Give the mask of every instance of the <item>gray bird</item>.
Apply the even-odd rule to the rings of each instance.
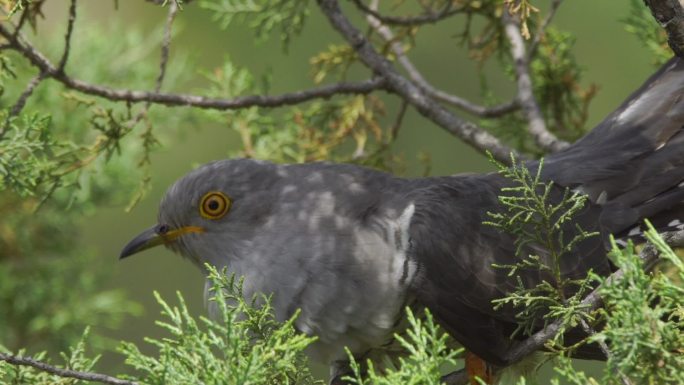
[[[509,277],[506,270],[491,267],[495,264],[509,264],[516,259],[513,237],[483,224],[489,212],[501,211],[497,197],[509,181],[496,173],[407,179],[353,165],[322,163],[285,165],[247,159],[215,161],[197,168],[171,186],[160,204],[158,224],[140,234],[122,249],[121,259],[161,243],[202,267],[205,262],[245,277],[244,294],[272,293],[276,317],[282,321],[301,308],[296,326],[301,332],[320,337],[311,350],[312,357],[330,364],[333,383],[348,371],[344,346],[361,359],[391,348],[392,335],[402,327],[405,307],[427,307],[456,341],[491,365],[502,367],[509,364],[508,352],[517,342],[509,336],[516,326],[514,308],[493,309],[492,301],[514,290],[517,277]],[[563,258],[563,277],[584,277],[588,270],[608,275],[614,268],[605,256],[607,235],[630,236],[643,218],[650,218],[663,227],[681,227],[684,211],[684,61],[673,58],[591,132],[567,149],[547,157],[542,170],[543,180],[553,181],[558,197],[566,187],[585,193],[590,200],[577,219],[584,229],[599,231],[602,237],[590,238],[575,247],[574,256]],[[530,286],[550,278],[539,270],[520,270],[517,276]],[[599,350],[587,348],[578,353],[579,358],[603,359]],[[531,161],[525,165],[533,170],[539,165]],[[546,259],[545,250],[534,250]]]

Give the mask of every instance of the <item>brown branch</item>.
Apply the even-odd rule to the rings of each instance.
[[[457,116],[426,95],[423,90],[397,72],[389,61],[379,54],[361,32],[355,27],[351,23],[342,12],[337,0],[317,0],[319,6],[331,24],[355,50],[364,64],[375,73],[383,77],[386,81],[389,89],[403,98],[428,119],[482,152],[490,151],[497,160],[504,162],[510,162],[510,154],[512,150],[503,144],[494,136],[476,125]]]
[[[25,89],[20,96],[17,101],[10,110],[8,117],[8,120],[13,117],[19,114],[23,108],[28,98],[33,92],[37,86],[45,77],[45,73],[40,73],[33,78],[27,85]]]
[[[4,361],[12,365],[29,366],[45,372],[50,373],[65,378],[72,378],[87,381],[97,382],[112,385],[139,385],[135,382],[120,379],[108,375],[90,372],[85,372],[68,369],[59,368],[30,357],[23,357],[2,353],[0,351],[0,361]]]
[[[28,18],[28,15],[30,11],[30,7],[26,7],[22,12],[18,23],[15,29],[13,34],[15,37],[19,34],[25,23]]]
[[[509,12],[507,7],[504,7],[502,18],[506,35],[511,45],[511,52],[514,62],[514,67],[518,84],[517,89],[518,93],[517,98],[522,107],[524,115],[528,122],[528,130],[537,145],[542,149],[548,152],[557,152],[569,146],[567,142],[560,140],[547,129],[542,112],[535,98],[533,90],[533,86],[528,63],[524,40],[520,32],[520,27],[518,23]]]
[[[69,11],[69,15],[66,35],[65,36],[65,47],[61,58],[57,67],[57,72],[64,72],[65,67],[69,56],[71,45],[71,39],[74,25],[76,17],[76,0],[71,0]]]
[[[684,3],[679,0],[644,0],[645,4],[650,8],[651,12],[655,18],[665,30],[668,35],[668,44],[678,57],[684,58]]]
[[[176,1],[171,1],[169,5],[169,9],[166,21],[163,40],[161,49],[160,70],[158,77],[156,81],[155,92],[159,92],[161,88],[163,80],[165,76],[166,72],[169,55],[169,49],[171,41],[171,33],[172,25],[176,15],[178,9]]]
[[[19,37],[14,38],[10,32],[4,25],[0,24],[0,34],[9,41],[10,48],[20,52],[29,62],[45,74],[46,78],[51,78],[61,83],[66,87],[90,95],[98,96],[113,101],[124,101],[130,103],[149,102],[169,106],[189,106],[204,109],[231,110],[255,106],[260,107],[278,107],[297,104],[316,99],[325,99],[340,94],[367,94],[377,90],[387,89],[386,83],[382,78],[376,77],[360,82],[345,82],[273,96],[255,95],[244,96],[228,99],[212,98],[196,95],[167,93],[110,88],[85,82],[71,77],[62,72],[58,72],[56,67],[41,53],[34,47]]]
[[[397,61],[404,69],[414,83],[430,96],[436,99],[459,108],[471,114],[485,118],[492,118],[501,116],[515,111],[520,108],[516,101],[489,107],[479,105],[457,96],[450,94],[435,87],[426,80],[421,73],[410,60],[402,46],[395,38],[393,33],[387,26],[382,24],[382,21],[375,16],[369,13],[366,18],[370,26],[389,44],[397,59]],[[374,2],[369,9],[373,11],[376,5]]]
[[[546,342],[554,337],[559,333],[563,326],[563,320],[559,319],[542,329],[508,351],[505,358],[508,365],[515,364],[532,353],[542,348]],[[659,254],[655,246],[649,243],[638,255],[643,262],[645,270],[650,270],[658,260]],[[600,287],[594,290],[582,300],[581,304],[588,312],[596,310],[603,306],[603,302],[599,293]],[[673,247],[684,247],[684,231],[662,233],[661,236],[666,243]],[[618,270],[607,278],[603,285],[609,285],[614,282],[620,280],[624,274],[622,270]]]
[[[169,56],[172,33],[171,34],[172,25],[178,10],[177,2],[171,1],[168,12],[163,34],[159,67],[159,72],[155,84],[154,92],[159,93],[165,77]],[[130,125],[131,128],[147,116],[152,103],[151,101],[147,101],[142,109],[132,121]],[[148,130],[153,129],[148,120]]]
[[[25,105],[28,99],[40,82],[50,76],[45,70],[41,69],[39,74],[34,77],[27,85],[25,89],[19,97],[17,101],[10,110],[0,131],[0,140],[3,138],[9,127],[11,119],[19,114]],[[76,0],[71,0],[67,30],[65,37],[65,47],[57,68],[56,72],[63,72],[65,66],[69,55],[71,38],[76,15]],[[17,41],[22,27],[25,22],[29,8],[27,7],[22,13],[18,24],[15,28],[12,34],[12,38],[7,40]],[[11,42],[6,48],[13,48]]]
[[[397,137],[407,110],[408,104],[406,100],[402,100],[401,106],[394,123],[391,128],[390,133],[390,138],[388,141],[388,143],[395,140]]]
[[[537,30],[533,39],[529,47],[527,57],[527,61],[529,62],[535,54],[541,41],[544,36],[545,32],[553,19],[563,0],[553,0],[550,5],[550,9],[542,23]]]
[[[609,348],[604,340],[599,340],[595,342],[598,344],[600,349],[607,359],[611,359],[612,355]],[[595,329],[588,324],[585,319],[581,318],[580,321],[582,328],[588,336],[592,336],[596,334]],[[613,368],[615,374],[619,376],[623,385],[634,385],[630,379],[619,370],[619,368]]]
[[[352,0],[358,9],[380,21],[384,24],[406,26],[417,26],[417,25],[434,23],[450,17],[459,13],[464,12],[463,8],[452,9],[454,2],[448,1],[441,10],[434,12],[429,11],[422,15],[414,16],[406,16],[402,17],[392,16],[386,16],[381,14],[371,7],[368,6],[360,0]]]
[[[0,139],[1,141],[9,128],[12,118],[16,117],[21,111],[25,105],[28,99],[32,94],[35,89],[46,77],[45,73],[41,72],[32,79],[29,82],[26,87],[10,110],[0,131]]]

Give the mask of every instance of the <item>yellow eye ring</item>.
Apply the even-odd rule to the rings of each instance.
[[[216,220],[224,216],[229,210],[232,203],[230,198],[224,193],[217,191],[213,191],[207,193],[201,198],[199,208],[201,216],[207,219]]]

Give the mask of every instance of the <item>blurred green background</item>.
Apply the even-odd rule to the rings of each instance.
[[[105,332],[112,338],[140,342],[143,336],[158,336],[163,333],[153,324],[160,310],[151,293],[156,290],[170,300],[177,290],[183,293],[193,311],[203,313],[203,278],[198,270],[188,262],[160,247],[123,261],[118,261],[118,254],[124,244],[139,231],[155,223],[157,205],[167,186],[198,164],[227,157],[240,147],[240,136],[227,125],[206,119],[181,119],[175,127],[156,127],[163,144],[152,156],[152,188],[140,203],[127,213],[123,205],[99,207],[83,220],[79,231],[82,242],[97,253],[99,263],[112,271],[112,278],[106,285],[112,288],[125,288],[130,298],[141,303],[144,309],[143,316],[127,318],[120,330]],[[236,26],[224,31],[210,18],[210,13],[191,2],[177,15],[171,47],[171,60],[186,56],[194,62],[193,71],[213,71],[227,54],[236,63],[251,69],[255,73],[271,72],[273,80],[272,94],[308,88],[312,85],[309,58],[332,43],[340,43],[341,39],[314,6],[303,33],[291,43],[288,53],[284,53],[278,41],[257,42],[249,28]],[[585,70],[584,84],[595,83],[601,88],[590,109],[589,126],[596,124],[654,71],[650,55],[624,27],[620,20],[628,15],[629,1],[574,0],[563,3],[554,23],[559,29],[573,33],[578,38],[575,47],[576,57]],[[418,176],[425,167],[418,159],[419,152],[429,153],[431,161],[431,174],[438,175],[465,172],[483,172],[493,169],[484,157],[409,109],[393,151],[402,154],[407,164],[406,176]],[[462,28],[463,19],[456,17],[437,27],[427,26],[419,36],[410,57],[433,84],[475,101],[481,101],[479,80],[475,73],[475,64],[468,60],[467,53],[458,47],[454,33]],[[105,29],[114,40],[125,30],[139,30],[143,35],[159,33],[166,17],[166,9],[138,0],[105,1],[104,1],[79,2],[76,32],[85,35],[95,28]],[[54,0],[47,3],[44,9],[46,19],[40,26],[39,36],[62,36],[67,16],[68,1]],[[487,68],[491,87],[505,100],[512,96],[512,84],[491,62]],[[185,73],[191,80],[174,89],[163,87],[165,91],[202,93],[195,73]],[[154,113],[167,115],[166,121],[173,123],[177,109],[153,106]],[[119,367],[118,356],[108,356],[105,364]],[[397,108],[396,101],[388,99],[388,118]],[[157,64],[159,52],[155,51],[144,59]],[[79,68],[70,66],[70,75],[79,77]],[[353,74],[360,79],[368,76],[362,70]],[[153,89],[154,77],[149,78],[149,89]],[[82,49],[75,40],[74,51]]]

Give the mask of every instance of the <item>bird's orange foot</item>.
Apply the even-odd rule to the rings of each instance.
[[[484,360],[473,353],[467,351],[465,355],[465,367],[468,377],[470,385],[481,385],[483,381],[486,384],[490,385],[494,384],[494,374],[491,366]],[[478,381],[479,378],[482,382]]]

